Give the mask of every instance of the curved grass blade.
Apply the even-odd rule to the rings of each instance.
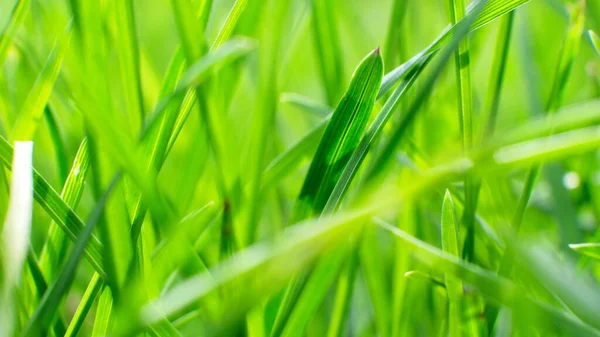
[[[21,335],[25,337],[32,336],[38,336],[44,327],[48,326],[56,313],[56,308],[60,306],[60,302],[62,301],[65,294],[69,289],[74,278],[77,266],[83,254],[86,245],[91,237],[92,232],[103,213],[106,202],[113,188],[119,180],[121,174],[117,174],[113,179],[109,187],[98,202],[90,216],[86,226],[78,238],[72,253],[54,284],[47,290],[35,312]]]
[[[596,52],[596,53],[600,55],[600,37],[592,30],[588,30],[588,34],[591,42]]]
[[[99,274],[95,273],[92,277],[88,287],[85,291],[69,325],[64,336],[65,337],[76,337],[80,330],[88,313],[92,306],[96,298],[102,289],[103,284],[100,280]],[[94,281],[95,278],[98,281]]]
[[[33,139],[40,121],[43,115],[44,110],[61,67],[70,39],[71,24],[69,24],[65,30],[64,34],[58,38],[42,70],[36,80],[15,123],[12,134],[12,139],[21,140],[28,140]]]
[[[8,21],[2,32],[2,34],[0,37],[0,68],[2,67],[5,61],[8,54],[8,51],[12,43],[12,41],[16,32],[22,23],[24,19],[27,14],[30,4],[31,0],[18,0],[15,4],[12,10]]]
[[[45,277],[50,280],[54,278],[64,259],[67,249],[67,237],[59,225],[53,220],[49,227],[48,234],[40,255],[40,266],[44,272]],[[70,172],[68,176],[60,196],[65,203],[74,210],[77,207],[83,191],[85,177],[87,173],[89,166],[88,143],[85,137],[80,145],[76,155]]]
[[[114,33],[115,49],[118,51],[117,56],[120,68],[121,81],[123,88],[125,100],[130,122],[130,126],[138,130],[144,117],[144,106],[140,69],[140,53],[137,36],[135,18],[133,4],[133,0],[115,2],[113,16],[114,22]]]

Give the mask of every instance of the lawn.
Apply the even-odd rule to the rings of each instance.
[[[578,0],[201,0],[1,0],[0,5],[0,249],[0,337],[83,336],[409,337],[600,336],[600,36],[600,2]]]

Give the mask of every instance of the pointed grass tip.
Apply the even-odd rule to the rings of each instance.
[[[380,46],[379,46],[374,50],[374,54],[376,55],[379,55],[380,53]]]

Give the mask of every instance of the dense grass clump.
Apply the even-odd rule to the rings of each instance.
[[[600,37],[600,3],[581,0],[472,0],[417,1],[399,0],[145,0],[4,0],[0,4],[0,137],[0,337],[71,336],[246,336],[250,337],[343,336],[401,337],[406,336],[600,336]]]

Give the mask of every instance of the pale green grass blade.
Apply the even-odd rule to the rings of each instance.
[[[388,92],[414,65],[420,63],[430,55],[440,49],[451,41],[460,23],[448,28],[437,37],[430,45],[406,62],[387,73],[384,77],[380,91],[378,95],[378,99]],[[490,0],[473,21],[469,28],[469,32],[474,31],[528,2],[530,0]],[[467,15],[471,14],[477,5],[486,3],[486,0],[479,0],[471,3],[467,10]]]
[[[56,311],[70,287],[74,279],[77,266],[83,254],[86,245],[92,234],[92,232],[99,220],[102,216],[106,202],[114,187],[119,180],[121,174],[118,174],[102,197],[98,202],[91,214],[84,229],[78,238],[74,248],[69,257],[64,267],[51,287],[47,290],[35,312],[29,321],[21,336],[38,336],[42,330],[50,324],[57,311]]]
[[[305,327],[309,320],[314,316],[316,311],[321,304],[325,296],[335,279],[342,264],[343,259],[346,254],[344,249],[338,249],[329,256],[323,257],[312,272],[295,306],[281,335],[284,337],[300,337],[305,335]]]
[[[447,189],[442,206],[442,217],[441,221],[442,239],[442,247],[443,251],[456,258],[460,258],[460,254],[458,233],[458,223],[451,194]],[[461,328],[463,326],[462,321],[461,303],[463,295],[463,286],[461,281],[450,275],[446,275],[445,284],[447,291],[449,304],[448,311],[449,336],[454,337],[459,337],[462,335]]]
[[[59,178],[62,183],[66,182],[69,172],[68,163],[65,146],[58,123],[52,111],[47,104],[44,110],[44,115],[54,147],[59,174]]]
[[[54,279],[64,259],[67,249],[68,239],[64,232],[58,224],[53,221],[50,225],[47,237],[40,255],[40,264],[45,276],[49,279]],[[83,192],[85,179],[89,166],[88,144],[87,139],[84,138],[79,147],[72,166],[60,196],[65,203],[74,210],[77,206]]]
[[[193,304],[222,289],[227,289],[236,284],[244,285],[247,290],[244,294],[239,294],[242,298],[235,296],[228,303],[235,306],[229,307],[232,315],[243,312],[251,307],[254,302],[281,289],[290,278],[313,261],[320,255],[336,247],[338,243],[344,242],[350,233],[355,233],[361,229],[364,217],[369,213],[358,212],[328,219],[326,222],[313,220],[289,229],[273,243],[262,243],[247,249],[215,267],[210,272],[193,277],[178,285],[157,300],[145,307],[142,316],[145,324],[152,324],[165,317],[177,317]],[[271,281],[267,284],[262,282],[262,278],[268,274]]]
[[[405,0],[394,0],[392,6],[390,24],[389,22],[384,53],[384,64],[389,68],[395,66],[402,56],[403,52],[406,48],[405,43],[402,39],[404,18],[405,18],[409,1]]]
[[[313,34],[315,43],[315,49],[318,54],[322,83],[325,88],[327,102],[331,105],[335,104],[339,99],[343,92],[343,88],[342,84],[345,83],[343,71],[343,61],[337,25],[337,15],[334,15],[334,0],[311,0]]]
[[[12,44],[13,40],[18,29],[21,25],[25,18],[29,9],[30,4],[31,0],[17,0],[11,12],[9,19],[4,28],[0,37],[0,68],[4,65],[9,49]]]
[[[350,258],[343,264],[338,280],[335,294],[334,307],[332,311],[331,318],[327,332],[327,337],[337,337],[342,336],[347,319],[350,302],[354,288],[354,282],[356,277],[358,265],[358,255],[354,250],[354,246],[350,250]]]
[[[343,168],[347,164],[348,158],[357,145],[373,108],[376,94],[380,84],[383,71],[382,59],[377,49],[365,57],[357,68],[346,93],[336,108],[321,140],[312,161],[297,201],[291,216],[291,221],[294,222],[320,213],[336,183],[337,178]],[[285,294],[271,333],[272,337],[279,336],[285,326],[295,304],[302,291],[307,278],[306,275],[301,275],[292,282]]]
[[[595,259],[600,260],[600,244],[594,243],[582,243],[578,244],[570,244],[569,247],[574,250],[584,255],[591,257]]]
[[[92,333],[92,337],[103,337],[109,334],[109,326],[111,314],[112,313],[113,301],[110,288],[108,287],[103,287],[98,303],[96,310],[96,315],[94,321],[93,329]]]
[[[52,188],[44,178],[34,169],[33,173],[34,181],[34,195],[35,199],[72,240],[75,241],[82,231],[84,227],[82,220],[77,215],[60,197]],[[103,247],[99,240],[93,235],[86,247],[86,256],[95,269],[102,275],[106,275],[103,268],[102,255]],[[4,138],[0,137],[0,158],[3,162],[5,167],[9,169],[11,168],[10,164],[13,156],[13,150],[10,145]]]
[[[238,22],[240,17],[244,11],[249,0],[236,0],[231,9],[228,15],[212,45],[210,50],[214,50],[217,48],[229,39],[235,28]]]
[[[73,337],[77,336],[96,298],[102,289],[103,284],[100,279],[99,274],[95,273],[92,277],[92,279],[85,291],[69,325],[64,336],[67,337]]]
[[[460,260],[455,257],[443,252],[436,248],[378,219],[380,226],[408,245],[417,250],[420,255],[427,260],[428,264],[445,273],[453,275],[474,286],[484,295],[509,307],[514,310],[527,311],[535,314],[536,320],[530,324],[543,324],[557,332],[569,333],[567,335],[580,335],[599,336],[600,332],[578,320],[569,314],[544,304],[535,301],[524,295],[522,291],[513,283],[475,265]]]
[[[65,30],[64,34],[58,38],[42,70],[38,76],[34,85],[30,91],[23,107],[15,123],[12,134],[12,139],[23,140],[27,140],[32,139],[43,116],[44,108],[47,103],[53,87],[61,67],[64,56],[68,47],[71,33],[71,24]]]
[[[245,210],[246,216],[245,232],[237,237],[242,246],[246,246],[255,241],[260,212],[259,200],[261,199],[260,182],[261,174],[264,169],[268,146],[274,139],[271,130],[276,126],[277,106],[279,101],[280,79],[280,70],[282,62],[282,50],[284,46],[284,24],[287,20],[290,10],[291,0],[283,0],[267,3],[263,15],[265,21],[260,32],[260,36],[263,42],[258,47],[258,96],[256,104],[256,112],[252,117],[250,127],[252,131],[249,135],[249,143],[247,155],[243,160],[249,181]]]

